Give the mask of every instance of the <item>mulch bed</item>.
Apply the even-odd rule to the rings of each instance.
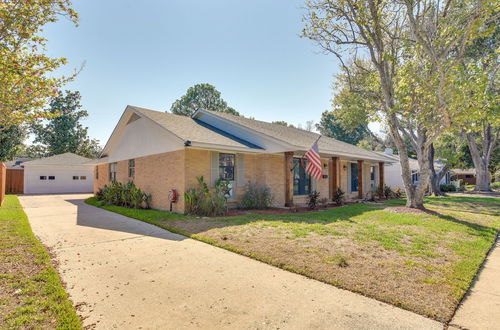
[[[344,206],[355,204],[355,202],[348,202],[341,205],[331,204],[325,207],[324,206],[318,207],[314,209],[311,209],[307,207],[299,207],[277,208],[272,208],[261,210],[235,209],[229,209],[225,215],[226,216],[236,216],[250,214],[285,214],[296,213],[315,212],[329,209]]]

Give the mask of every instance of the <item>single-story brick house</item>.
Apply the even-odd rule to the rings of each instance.
[[[179,199],[173,206],[174,212],[184,212],[184,191],[197,185],[197,177],[202,176],[213,185],[219,177],[230,179],[233,189],[229,202],[236,205],[244,192],[246,184],[250,181],[271,187],[275,206],[286,206],[305,203],[308,193],[316,189],[324,197],[331,198],[338,186],[345,192],[347,198],[365,198],[384,183],[384,162],[395,162],[391,158],[327,137],[321,137],[318,144],[323,166],[323,178],[317,182],[306,174],[300,158],[319,137],[317,133],[218,112],[199,110],[191,117],[182,116],[131,106],[127,106],[105,147],[95,169],[94,193],[113,180],[121,182],[134,181],[136,185],[152,196],[152,208],[169,209],[168,193],[172,188],[177,190]]]

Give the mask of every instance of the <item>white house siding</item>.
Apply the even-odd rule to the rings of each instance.
[[[93,166],[86,165],[68,166],[57,165],[37,166],[29,166],[26,163],[24,171],[24,194],[43,194],[66,193],[85,193],[93,191]],[[40,176],[45,176],[47,180],[40,180]],[[54,176],[55,180],[49,180],[49,176]],[[78,180],[73,180],[73,176],[78,176]],[[83,181],[81,178],[82,176],[86,178]]]
[[[148,119],[144,118],[140,118],[127,124],[123,130],[119,134],[120,136],[118,141],[112,141],[114,145],[111,153],[108,154],[109,162],[114,162],[131,159],[183,149],[184,145],[172,134],[168,132],[155,123]]]

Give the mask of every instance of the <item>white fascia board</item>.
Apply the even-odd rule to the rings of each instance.
[[[244,153],[253,153],[251,154],[260,153],[266,153],[265,149],[253,149],[241,147],[233,146],[220,145],[207,143],[200,142],[196,142],[192,141],[191,143],[191,147],[196,149],[204,149],[217,150],[232,151],[236,151]]]

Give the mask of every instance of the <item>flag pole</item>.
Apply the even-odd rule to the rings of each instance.
[[[315,143],[313,143],[313,145],[314,147],[314,144],[319,143],[318,142],[322,136],[321,133],[317,139],[316,139]],[[305,156],[305,152],[300,159],[299,163],[300,162],[302,162]],[[293,171],[297,165],[296,163],[291,169],[290,171]],[[318,149],[319,151],[319,148]]]

